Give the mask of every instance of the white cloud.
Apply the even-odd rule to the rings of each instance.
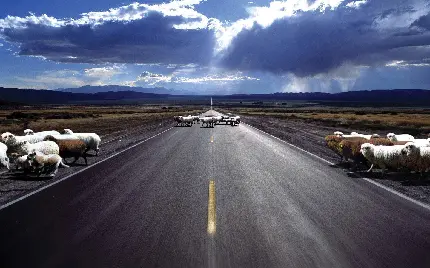
[[[348,7],[353,8],[358,8],[362,5],[368,2],[366,1],[368,0],[359,0],[361,1],[357,1],[351,2],[345,5]]]
[[[426,58],[428,59],[423,59],[423,61],[421,62],[412,62],[414,61],[409,62],[402,60],[396,60],[389,62],[384,66],[388,67],[392,67],[403,68],[412,66],[415,67],[426,67],[430,66],[430,58]]]
[[[169,84],[199,84],[203,85],[210,84],[214,84],[219,85],[235,83],[241,81],[257,81],[260,79],[258,78],[243,75],[241,72],[231,73],[212,73],[206,74],[200,70],[196,70],[194,66],[190,69],[186,69],[188,68],[178,70],[168,75],[157,74],[145,71],[138,77],[137,81],[131,82],[126,83],[135,85],[138,82],[144,83],[144,85],[151,86],[169,86]]]
[[[16,79],[21,85],[21,87],[47,89],[52,89],[74,87],[80,87],[86,85],[102,86],[104,85],[115,84],[117,81],[113,79],[118,75],[124,73],[124,67],[115,65],[114,66],[98,67],[85,69],[81,71],[65,69],[63,70],[49,71],[45,71],[35,75],[32,78],[30,75],[25,77],[16,77]]]
[[[103,79],[109,79],[116,75],[123,73],[123,68],[122,66],[118,66],[114,65],[116,66],[105,67],[101,67],[85,69],[84,72],[86,76],[91,77]]]

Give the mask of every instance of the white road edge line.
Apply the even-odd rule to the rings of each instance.
[[[425,209],[430,210],[430,206],[420,201],[414,199],[394,190],[379,183],[371,179],[363,177],[358,174],[354,172],[352,173],[357,176],[357,178],[363,179],[364,180],[389,192],[407,200]],[[307,151],[295,145],[281,139],[275,136],[246,123],[242,123],[269,136],[288,145],[308,154],[321,160],[331,165],[335,165],[335,164],[317,155]]]
[[[166,132],[174,128],[175,127],[170,127],[170,128],[163,131],[157,134],[137,143],[118,152],[86,167],[62,178],[46,185],[20,197],[20,198],[16,199],[5,204],[0,206],[0,211],[22,200],[31,196],[48,188],[66,180],[84,171],[93,167],[110,159],[131,149],[137,146]]]

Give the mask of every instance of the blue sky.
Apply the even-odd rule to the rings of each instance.
[[[426,0],[291,0],[284,1],[238,0],[125,1],[105,0],[46,0],[42,1],[24,0],[7,1],[0,11],[0,86],[43,89],[51,89],[92,85],[123,85],[149,87],[160,87],[204,94],[256,93],[321,91],[330,92],[357,90],[401,88],[430,88],[430,2]]]

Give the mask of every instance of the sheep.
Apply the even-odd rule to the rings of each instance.
[[[59,132],[54,130],[48,131],[34,132],[34,131],[30,129],[26,129],[25,131],[24,129],[24,134],[27,135],[40,135],[44,136],[49,135],[60,135],[60,133]]]
[[[384,174],[387,167],[397,169],[404,165],[404,157],[402,153],[402,149],[404,148],[404,145],[388,146],[377,146],[370,143],[363,143],[361,147],[360,151],[367,160],[371,163],[371,167],[366,171],[368,172],[372,171],[373,167],[376,165],[382,169],[382,175]]]
[[[0,163],[4,166],[9,170],[10,168],[9,157],[8,159],[7,152],[8,148],[5,144],[0,142]]]
[[[59,154],[59,147],[55,142],[51,141],[43,141],[33,144],[31,144],[26,141],[25,141],[21,144],[20,148],[20,152],[26,154],[28,154],[36,151],[42,153],[46,155],[51,154]]]
[[[199,123],[199,116],[192,116],[194,122]]]
[[[185,116],[187,117],[181,116],[175,116],[174,118],[177,123],[177,127],[179,125],[184,126],[182,125],[192,126],[194,120],[192,116]]]
[[[39,176],[44,172],[48,171],[48,172],[51,176],[55,176],[60,166],[69,168],[69,166],[65,164],[64,163],[61,157],[57,154],[51,154],[45,155],[38,152],[33,152],[29,154],[28,154],[27,158],[31,163],[32,167],[36,168],[38,172],[38,176]]]
[[[51,135],[47,135],[44,140],[47,141],[52,141],[56,143],[59,147],[59,155],[64,159],[70,157],[74,157],[74,162],[73,160],[72,164],[76,162],[80,157],[84,158],[86,166],[87,165],[88,165],[86,156],[86,150],[87,146],[86,145],[83,141],[78,139],[74,139],[60,140]]]
[[[372,134],[370,135],[366,134],[362,134],[355,132],[351,132],[352,137],[353,136],[356,136],[364,138],[368,140],[376,138],[380,138],[379,134]]]
[[[204,124],[208,127],[214,127],[214,124],[216,120],[212,117],[204,117],[199,119],[201,120],[199,121],[202,121],[202,127]]]
[[[336,131],[333,133],[334,135],[339,137],[344,135],[343,132],[337,131]]]
[[[78,137],[78,136],[70,134],[62,134],[58,135],[46,135],[44,138],[45,141],[47,139],[45,138],[49,136],[55,138],[57,140],[81,140]]]
[[[395,144],[394,143],[384,138],[377,138],[371,139],[369,142],[367,139],[363,138],[358,138],[353,140],[349,139],[342,140],[339,144],[340,152],[343,157],[346,161],[351,160],[353,160],[356,168],[357,164],[362,163],[367,165],[367,161],[365,157],[361,154],[360,149],[361,149],[361,145],[368,142],[374,145],[379,145],[392,146]]]
[[[64,129],[65,134],[74,135],[84,142],[85,143],[87,148],[86,152],[88,152],[89,150],[93,150],[97,153],[95,154],[98,155],[100,149],[99,148],[101,141],[100,136],[95,133],[73,133],[73,131],[69,129]]]
[[[430,138],[428,139],[414,139],[413,142],[415,145],[423,147],[430,147]]]
[[[240,118],[239,116],[235,116],[233,117],[232,117],[229,119],[231,126],[236,126],[234,125],[240,124]]]
[[[40,135],[33,135],[21,136],[17,136],[9,132],[6,132],[1,135],[1,139],[7,146],[14,144],[18,142],[28,141],[30,143],[36,143],[42,141],[44,137]]]
[[[342,133],[343,132],[337,131],[333,133],[335,135],[342,138],[347,139],[354,139],[359,137],[364,138],[368,140],[372,139],[373,138],[378,138],[381,137],[377,134],[365,135],[367,134],[360,134],[356,132],[351,132],[350,136]]]
[[[15,166],[16,170],[20,170],[21,169],[25,172],[26,172],[32,169],[31,163],[28,159],[28,155],[18,157],[15,161]]]
[[[430,168],[430,147],[424,147],[418,146],[413,142],[408,142],[404,147],[402,150],[402,154],[406,156],[407,160],[405,166],[410,169],[417,172],[425,172],[429,170]]]
[[[57,153],[58,155],[59,150],[58,145],[54,142],[42,141],[35,143],[30,143],[27,139],[20,139],[28,136],[16,136],[10,133],[2,133],[7,135],[6,142],[8,149],[8,154],[13,154],[22,155],[27,154],[33,151],[39,151],[46,154],[53,153]]]
[[[334,135],[341,138],[346,139],[352,138],[353,139],[361,137],[359,136],[354,134],[350,135],[345,134],[339,131],[335,131],[337,132],[334,132]]]
[[[414,139],[414,137],[412,135],[406,134],[400,134],[388,133],[386,137],[392,141],[401,141],[406,142],[415,140]]]
[[[222,121],[223,117],[221,116],[214,116],[213,119],[215,122],[215,124],[218,124]]]

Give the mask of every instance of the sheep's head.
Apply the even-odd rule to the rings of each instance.
[[[410,156],[419,150],[419,148],[412,142],[407,142],[404,146],[404,148],[402,148],[401,153],[404,155]]]
[[[339,131],[335,131],[334,134],[335,135],[339,137],[342,137],[344,134],[343,133]]]
[[[47,135],[44,139],[44,141],[54,141],[55,143],[56,139],[56,138],[51,135]]]
[[[390,141],[396,141],[395,134],[393,133],[389,133],[388,132],[387,137]]]
[[[26,129],[25,131],[24,129],[24,134],[27,135],[34,135],[34,131],[30,129]]]
[[[360,152],[365,156],[370,156],[373,151],[373,147],[375,146],[369,143],[365,143],[361,145]]]
[[[73,134],[73,131],[69,129],[64,129],[64,134]]]
[[[31,161],[34,160],[35,156],[36,156],[36,152],[34,151],[30,153],[27,155],[27,160]]]
[[[9,132],[6,132],[1,135],[2,142],[3,141],[6,145],[11,144],[15,142],[16,140],[15,135]]]
[[[3,165],[8,169],[10,169],[9,162],[9,158],[6,156],[0,159],[2,160],[0,161],[2,165]]]

